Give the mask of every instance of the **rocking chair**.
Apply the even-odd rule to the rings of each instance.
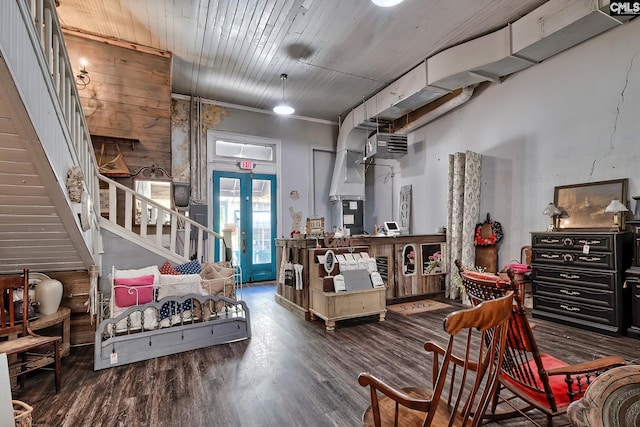
[[[498,377],[506,343],[506,336],[513,297],[513,293],[509,292],[506,296],[480,305],[474,308],[454,312],[448,315],[444,322],[444,329],[451,335],[446,350],[433,342],[427,342],[424,346],[425,350],[433,353],[432,380],[432,388],[410,388],[396,389],[367,372],[360,374],[358,380],[360,385],[370,387],[371,405],[362,417],[365,426],[447,426],[460,427],[465,426],[476,427],[482,423],[483,415],[498,385]],[[459,351],[464,344],[466,351],[462,357],[453,355],[454,343]]]
[[[497,391],[487,417],[493,419],[503,419],[521,414],[537,425],[526,413],[535,408],[546,414],[548,427],[553,425],[553,417],[565,413],[570,403],[581,398],[589,385],[599,374],[609,369],[626,364],[623,358],[616,356],[609,356],[587,362],[570,365],[548,354],[541,354],[539,350],[520,295],[522,287],[514,278],[513,270],[507,270],[509,280],[494,275],[464,270],[457,259],[455,263],[462,279],[462,283],[473,306],[501,297],[512,290],[516,295],[510,320],[506,349]],[[505,412],[504,404],[508,405]]]

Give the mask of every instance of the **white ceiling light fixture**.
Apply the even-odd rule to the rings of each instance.
[[[394,6],[400,3],[405,0],[370,0],[376,5],[382,7],[389,7]]]
[[[282,99],[281,103],[275,106],[273,110],[276,114],[283,115],[289,115],[295,112],[294,108],[287,104],[285,100],[285,80],[288,78],[287,74],[280,74],[280,78],[282,81]]]

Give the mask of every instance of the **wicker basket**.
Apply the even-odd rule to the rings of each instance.
[[[12,400],[13,406],[14,415],[15,427],[32,427],[32,415],[33,407],[21,401],[17,400]]]

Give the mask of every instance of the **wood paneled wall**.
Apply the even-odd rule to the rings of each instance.
[[[91,79],[90,84],[78,91],[91,135],[139,140],[132,151],[130,144],[120,145],[120,149],[131,172],[136,173],[141,167],[155,165],[171,172],[171,146],[170,139],[171,117],[171,55],[165,52],[149,53],[133,46],[129,48],[106,41],[65,33],[65,41],[73,68],[78,71],[82,59],[87,61],[86,69]],[[117,153],[113,144],[106,143],[104,159],[112,159]],[[94,142],[94,150],[99,154],[102,142]],[[130,181],[122,180],[123,184],[130,185]]]

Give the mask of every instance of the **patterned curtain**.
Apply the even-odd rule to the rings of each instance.
[[[481,169],[481,155],[467,150],[464,154],[459,152],[449,156],[449,180],[447,235],[448,263],[447,285],[445,295],[452,299],[459,298],[459,290],[451,273],[456,271],[454,261],[459,258],[463,265],[473,265],[475,261],[475,250],[473,242],[475,227],[479,217]]]

